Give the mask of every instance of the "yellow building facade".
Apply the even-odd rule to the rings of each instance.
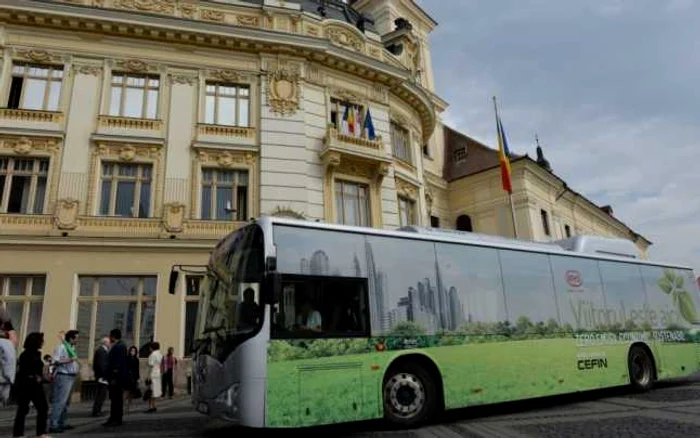
[[[437,23],[411,0],[318,1],[80,0],[18,0],[0,5],[0,297],[23,337],[36,329],[47,333],[47,350],[60,330],[80,329],[79,355],[87,366],[100,337],[116,326],[122,329],[126,343],[143,349],[153,338],[180,357],[188,355],[198,298],[185,284],[199,281],[195,275],[180,283],[176,295],[168,295],[168,277],[173,264],[204,265],[216,241],[254,217],[264,214],[289,215],[306,219],[387,228],[411,224],[455,228],[458,216],[470,214],[480,232],[511,235],[500,215],[503,199],[494,170],[451,180],[444,174],[452,159],[439,115],[448,105],[435,94],[428,36]],[[572,223],[576,231],[622,236],[630,230],[569,193],[559,198],[552,179],[526,162],[514,163],[518,218],[530,231],[519,236],[542,240],[536,231],[537,207],[550,204],[553,217]],[[82,366],[82,378],[91,379],[90,367]]]

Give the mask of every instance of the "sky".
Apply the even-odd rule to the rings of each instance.
[[[650,259],[680,263],[693,267],[700,276],[700,89],[697,82],[700,78],[700,31],[696,24],[700,15],[700,2],[689,0],[590,0],[578,2],[542,0],[421,0],[417,1],[439,24],[430,37],[437,94],[451,104],[443,118],[446,124],[492,146],[496,144],[492,96],[497,95],[502,119],[513,153],[535,155],[535,132],[555,173],[598,205],[612,205],[616,217],[653,242],[649,252]]]

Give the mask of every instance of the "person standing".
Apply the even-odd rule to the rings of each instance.
[[[167,355],[163,358],[162,375],[162,395],[165,396],[167,391],[167,393],[170,399],[172,399],[174,395],[174,376],[177,364],[177,360],[174,356],[174,350],[171,346],[167,351]]]
[[[151,396],[149,399],[149,409],[145,412],[152,413],[156,412],[156,399],[162,397],[161,368],[161,364],[163,360],[162,354],[160,351],[160,344],[154,341],[151,345],[151,353],[148,358],[148,363],[150,367],[150,373],[149,377],[151,382]]]
[[[110,405],[110,416],[107,422],[102,425],[106,427],[114,427],[123,425],[123,414],[124,392],[129,383],[129,374],[127,358],[127,349],[121,338],[121,330],[117,329],[113,329],[110,333],[110,339],[112,346],[109,352],[108,359],[109,387]]]
[[[18,339],[17,334],[12,324],[10,315],[4,308],[0,307],[0,403],[6,403],[9,399],[12,385],[15,381],[16,367],[17,363],[16,350],[18,346]]]
[[[95,379],[97,383],[97,391],[94,402],[92,412],[92,417],[98,417],[102,415],[102,407],[107,395],[109,382],[108,380],[109,358],[109,353],[111,342],[109,336],[105,336],[102,340],[102,344],[95,351],[93,359],[93,370]]]
[[[44,373],[44,363],[42,359],[40,350],[44,343],[44,333],[33,332],[28,335],[23,346],[24,350],[19,357],[19,369],[16,376],[15,389],[17,396],[17,410],[14,422],[13,437],[23,437],[24,433],[26,417],[29,411],[29,402],[33,404],[37,412],[36,423],[36,433],[38,437],[46,438],[48,407],[43,387]]]
[[[66,425],[67,413],[73,388],[79,369],[79,363],[75,349],[78,339],[79,331],[75,330],[69,330],[64,336],[61,343],[54,351],[53,356],[53,360],[55,364],[55,374],[53,390],[53,397],[51,409],[51,422],[50,433],[61,433],[66,430],[72,429],[72,426]]]
[[[127,360],[129,372],[129,382],[127,390],[127,412],[130,411],[130,407],[132,399],[140,399],[141,395],[139,386],[140,378],[140,368],[139,351],[136,346],[131,346],[128,351],[128,356]]]

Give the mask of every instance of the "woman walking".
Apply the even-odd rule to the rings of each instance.
[[[138,354],[138,348],[135,346],[130,346],[127,357],[129,374],[129,384],[127,388],[127,411],[129,411],[132,399],[141,399],[141,394],[139,386],[140,376],[140,364]]]
[[[163,359],[162,353],[159,350],[161,345],[157,342],[153,342],[151,345],[151,353],[148,359],[148,363],[150,367],[150,372],[149,379],[151,382],[151,395],[149,399],[149,409],[145,412],[150,413],[156,412],[156,399],[162,397],[161,366]]]
[[[14,422],[13,437],[23,437],[26,417],[29,411],[29,403],[32,402],[37,412],[36,425],[36,433],[38,437],[46,438],[48,414],[48,405],[43,387],[44,375],[44,364],[40,351],[44,343],[44,333],[33,332],[28,335],[23,345],[24,349],[19,358],[19,368],[15,380],[17,399],[17,410]]]

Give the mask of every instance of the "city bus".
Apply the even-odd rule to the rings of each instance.
[[[400,427],[414,427],[444,410],[627,385],[639,391],[649,390],[656,381],[693,375],[699,370],[697,306],[700,296],[691,268],[641,260],[632,241],[580,236],[557,242],[537,243],[456,231],[416,227],[385,230],[262,216],[223,238],[212,251],[202,288],[195,333],[196,345],[192,367],[192,403],[197,411],[250,427],[291,428],[382,418]]]

